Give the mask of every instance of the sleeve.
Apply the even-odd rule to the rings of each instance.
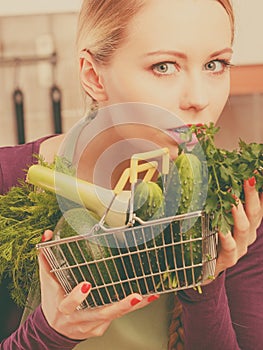
[[[40,305],[29,317],[22,326],[21,326],[9,337],[3,341],[0,345],[0,350],[20,349],[21,350],[69,350],[74,348],[80,341],[71,340],[58,333],[49,326],[46,320],[42,311]]]
[[[206,349],[221,350],[221,349],[232,350],[242,349],[251,350],[261,349],[263,342],[263,301],[262,297],[263,289],[263,281],[262,277],[263,273],[263,220],[258,230],[258,235],[257,239],[248,249],[247,254],[242,257],[235,266],[227,270],[214,281],[208,285],[202,287],[203,293],[199,294],[193,290],[188,290],[178,293],[183,306],[183,321],[185,333],[185,350],[202,350]]]
[[[192,289],[179,292],[178,295],[183,307],[183,323],[185,334],[185,350],[202,350],[207,349],[220,350],[224,349],[229,350],[240,350],[232,324],[231,318],[225,286],[225,273],[223,273],[214,281],[207,285],[202,287],[202,294]]]
[[[37,162],[35,155],[39,153],[39,148],[41,143],[48,138],[55,135],[51,135],[41,139],[21,145],[5,147],[0,147],[0,193],[3,194],[7,192],[11,187],[17,185],[19,179],[25,179],[26,173],[26,169],[31,165]]]

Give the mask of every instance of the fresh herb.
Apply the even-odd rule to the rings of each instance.
[[[3,278],[8,277],[12,281],[9,286],[11,296],[19,306],[24,306],[26,301],[27,295],[30,287],[34,288],[35,284],[39,280],[36,272],[37,266],[37,252],[35,246],[41,241],[41,237],[45,229],[54,229],[57,222],[61,216],[57,202],[56,195],[45,191],[42,191],[26,183],[21,182],[19,187],[14,187],[5,195],[0,196],[0,230],[1,234],[0,239],[0,282]]]
[[[213,214],[212,227],[219,230],[225,234],[231,230],[233,226],[233,219],[231,213],[232,206],[237,204],[238,200],[244,201],[244,189],[243,191],[244,180],[248,179],[254,176],[256,179],[256,187],[259,192],[262,192],[263,186],[263,144],[251,143],[248,144],[241,140],[239,142],[239,147],[231,151],[224,149],[218,148],[215,143],[215,135],[220,130],[211,123],[210,125],[192,126],[190,131],[195,132],[199,142],[192,152],[198,155],[202,151],[205,155],[205,160],[208,171],[208,191],[204,209],[208,213]]]
[[[45,229],[49,229],[53,230],[62,215],[58,203],[56,195],[48,191],[44,191],[35,186],[31,185],[24,181],[20,181],[18,186],[12,187],[7,194],[0,196],[0,281],[5,278],[11,281],[9,285],[10,294],[14,301],[20,306],[25,305],[29,289],[34,289],[38,282],[38,269],[36,244],[40,243],[42,235]],[[68,173],[73,174],[72,168],[68,166],[63,158],[57,158],[54,164],[45,163],[41,158],[37,156],[40,164],[50,168],[55,168],[62,169]]]

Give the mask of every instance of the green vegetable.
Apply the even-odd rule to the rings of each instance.
[[[233,221],[231,213],[232,206],[237,204],[235,197],[237,197],[244,202],[244,195],[243,184],[245,180],[255,176],[256,180],[256,189],[261,193],[263,188],[263,144],[251,143],[248,144],[241,140],[238,148],[231,151],[219,148],[215,145],[215,135],[220,130],[211,123],[210,125],[196,126],[191,127],[192,132],[196,133],[199,142],[192,152],[198,156],[203,153],[205,154],[208,171],[208,191],[205,203],[204,210],[208,213],[212,214],[213,218],[212,223],[212,228],[220,231],[225,234],[232,230],[233,226]]]
[[[203,174],[201,161],[193,154],[189,153],[182,153],[176,158],[175,162],[176,168],[177,168],[180,182],[181,194],[181,198],[177,213],[178,214],[183,214],[196,211],[201,210],[203,205],[202,201],[203,195],[202,191],[203,189]],[[169,187],[168,190],[169,193]]]
[[[163,244],[161,236],[163,235],[161,228],[155,225],[151,227],[142,226],[135,220],[134,228],[125,232],[125,239],[126,247],[121,248],[120,250],[123,255],[123,257],[121,262],[123,266],[121,276],[122,279],[127,279],[127,277],[133,281],[130,283],[131,291],[135,292],[146,293],[154,289],[154,286],[160,282],[160,276],[151,277],[152,274],[158,274],[161,269],[166,270],[166,266],[164,256],[164,249],[156,249],[156,246]],[[134,200],[134,212],[136,217],[144,221],[159,219],[164,216],[164,198],[163,193],[159,185],[151,181],[142,181],[135,185]],[[132,279],[138,278],[137,282],[132,280]]]
[[[95,231],[91,230],[98,223],[100,218],[91,211],[84,208],[76,208],[67,211],[59,221],[54,232],[54,240],[60,239],[60,243],[54,251],[60,265],[64,267],[65,276],[73,288],[79,282],[86,280],[92,284],[92,290],[90,295],[87,299],[88,305],[100,305],[114,301],[117,295],[121,295],[123,292],[119,282],[120,278],[118,270],[120,262],[118,259],[109,259],[113,255],[117,255],[117,250],[113,241],[114,237],[109,234],[104,234],[102,230]],[[81,239],[69,243],[62,239],[74,236],[82,236],[87,235],[95,235],[95,238],[81,237]],[[104,286],[113,282],[117,283],[115,287],[109,287],[109,294]]]
[[[19,306],[24,306],[26,301],[27,295],[30,287],[34,288],[38,280],[36,272],[37,266],[37,253],[35,248],[36,244],[40,242],[44,229],[54,229],[56,224],[62,214],[58,208],[56,196],[48,192],[41,191],[25,183],[21,182],[20,187],[14,187],[5,195],[0,196],[0,280],[7,277],[11,280],[9,287],[11,296]]]
[[[180,152],[185,155],[177,160],[183,159],[181,165],[185,164],[186,171],[177,170],[176,164],[172,164],[171,171],[167,178],[164,208],[165,216],[169,216],[197,209],[203,209],[212,216],[211,229],[226,233],[233,228],[233,222],[231,214],[232,205],[236,205],[236,200],[233,195],[237,196],[243,203],[244,199],[243,181],[255,175],[257,191],[262,192],[263,184],[263,144],[239,142],[239,147],[232,151],[218,148],[215,143],[214,138],[219,129],[211,125],[195,126],[191,127],[191,131],[196,133],[199,143],[190,151],[182,145]],[[37,187],[21,182],[18,186],[13,188],[5,195],[0,197],[0,279],[7,277],[11,279],[10,292],[13,299],[22,307],[25,303],[29,288],[38,282],[36,253],[35,245],[40,242],[43,230],[48,228],[54,229],[62,214],[59,208],[56,195],[51,193],[47,190],[41,190]],[[157,283],[175,287],[179,281],[191,280],[193,276],[190,270],[186,275],[182,272],[175,274],[165,270],[166,266],[165,255],[172,258],[168,261],[169,269],[174,269],[174,252],[177,257],[177,266],[190,266],[193,262],[198,265],[200,258],[201,242],[179,244],[175,250],[168,246],[163,249],[164,244],[170,244],[172,238],[165,231],[158,234],[145,226],[146,242],[140,240],[140,226],[134,226],[134,235],[138,234],[138,245],[140,253],[136,252],[131,242],[128,255],[124,258],[119,255],[122,248],[117,248],[111,240],[116,239],[112,235],[106,236],[111,249],[110,253],[114,255],[114,266],[111,270],[115,278],[115,271],[124,282],[124,287],[119,286],[112,290],[113,299],[115,293],[120,295],[141,289],[146,291],[153,283]],[[153,190],[140,213],[138,206],[135,213],[145,221],[162,216],[162,209],[155,211],[153,204],[156,200],[158,189],[153,189],[155,185],[149,185]],[[137,264],[138,258],[143,260],[143,267],[137,271],[143,282],[145,272],[152,274],[147,278],[147,285],[142,282],[137,283],[133,280],[135,271],[126,269],[127,265]],[[187,226],[183,233],[185,238],[192,238],[199,237],[201,229],[201,222],[199,218],[191,227]],[[57,158],[57,170],[61,169],[65,173],[74,174],[74,169],[63,159]],[[196,180],[202,178],[201,188],[192,193],[190,184],[195,184]],[[173,224],[174,240],[179,243],[180,239],[178,224]],[[72,208],[80,205],[65,200],[64,208]],[[163,271],[163,279],[156,278],[155,271]],[[142,185],[141,192],[136,201],[145,197]],[[187,160],[195,159],[193,165],[187,164]],[[196,160],[193,156],[197,157],[201,163],[201,169]],[[134,241],[133,234],[129,234],[129,239]],[[182,251],[183,261],[178,260]],[[87,255],[91,254],[92,250],[88,250]],[[103,255],[110,252],[103,250]],[[127,275],[132,277],[127,282]],[[199,191],[203,196],[197,197]],[[190,254],[191,249],[195,254]],[[127,233],[123,237],[127,239]],[[194,273],[198,277],[199,272]]]
[[[187,217],[177,221],[172,221],[172,225],[165,229],[165,237],[166,243],[176,242],[174,248],[168,247],[165,250],[168,266],[173,271],[166,275],[165,283],[172,286],[183,286],[193,283],[193,276],[196,282],[200,276],[202,269],[201,265],[202,261],[202,242],[201,217],[195,217],[189,218]],[[203,164],[195,154],[189,153],[182,151],[173,163],[172,161],[170,165],[170,171],[167,178],[165,200],[166,217],[190,213],[202,210],[204,205],[205,195],[207,191],[206,184],[207,176]],[[172,236],[169,234],[172,228]],[[193,269],[192,265],[197,265]]]
[[[158,184],[154,182],[150,181],[144,182],[146,181],[142,181],[136,185],[134,195],[134,211],[137,217],[141,219],[146,221],[150,219],[154,219],[162,217],[164,214],[164,199],[162,191]]]
[[[58,205],[56,195],[48,191],[45,191],[24,181],[20,181],[18,186],[12,187],[6,195],[0,195],[0,282],[6,277],[10,282],[8,287],[12,298],[18,306],[23,307],[25,306],[28,293],[30,288],[34,289],[39,282],[36,244],[40,243],[42,235],[45,229],[54,229],[62,214]],[[67,163],[65,159],[61,157],[56,159],[56,165],[58,169],[65,168],[68,174],[73,174],[73,169]],[[55,163],[51,165],[46,163],[40,158],[36,156],[44,167],[55,168]],[[71,203],[71,207],[75,204]]]

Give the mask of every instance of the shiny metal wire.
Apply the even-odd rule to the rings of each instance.
[[[214,276],[218,241],[217,232],[211,230],[209,216],[200,211],[192,213],[154,220],[145,222],[135,217],[135,223],[133,227],[108,229],[105,231],[101,228],[93,227],[86,235],[60,239],[38,244],[37,248],[42,250],[51,267],[51,272],[54,273],[67,295],[80,282],[84,280],[91,282],[92,288],[89,295],[79,308],[96,307],[115,302],[124,298],[132,292],[137,292],[143,295],[149,295],[153,293],[165,293],[200,286],[204,280]],[[185,230],[185,223],[189,229]]]

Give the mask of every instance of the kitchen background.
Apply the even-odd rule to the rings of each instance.
[[[45,135],[61,131],[65,132],[84,115],[84,96],[82,95],[78,79],[78,66],[74,48],[78,10],[80,6],[81,0],[0,0],[0,146],[7,145],[13,145],[38,138]],[[263,99],[263,42],[261,38],[263,31],[263,24],[262,20],[263,6],[262,0],[234,0],[237,19],[237,33],[234,62],[238,66],[232,70],[232,82],[231,95],[219,122],[224,131],[218,140],[218,144],[224,143],[229,149],[236,147],[239,137],[247,141],[263,142],[263,125],[262,121]],[[10,330],[16,328],[15,321],[5,317],[6,296],[1,295],[1,312],[4,319],[1,327],[0,338],[6,336]],[[58,107],[61,93],[61,115],[62,125],[58,123],[55,129],[50,93],[53,86],[60,90],[55,90],[54,99]],[[24,130],[20,124],[20,134],[17,133],[18,128],[15,115],[14,96],[16,90],[16,101],[17,113],[22,111],[18,109],[22,102],[20,93],[22,92],[24,109]],[[60,115],[60,109],[56,108],[56,115]]]
[[[54,132],[66,131],[84,115],[84,98],[79,85],[77,69],[77,59],[75,55],[75,40],[77,17],[77,12],[80,6],[81,0],[26,0],[22,1],[16,0],[0,1],[0,145],[12,145],[29,141]],[[262,111],[263,103],[263,41],[259,39],[263,29],[263,24],[260,17],[263,10],[263,4],[261,0],[234,0],[237,20],[237,36],[235,44],[235,51],[234,62],[238,67],[233,69],[231,96],[218,124],[224,128],[223,140],[219,139],[218,144],[222,142],[229,148],[236,147],[239,137],[249,141],[263,142],[263,135]],[[18,136],[17,114],[21,105],[23,101],[24,127],[20,122],[20,131]],[[52,109],[51,88],[57,88],[53,93],[53,98],[55,102],[55,113]],[[60,114],[59,103],[61,108],[61,126],[58,118]],[[57,117],[56,126],[54,119],[54,112]],[[16,106],[14,100],[15,91],[16,95]],[[23,99],[21,102],[21,92]]]

